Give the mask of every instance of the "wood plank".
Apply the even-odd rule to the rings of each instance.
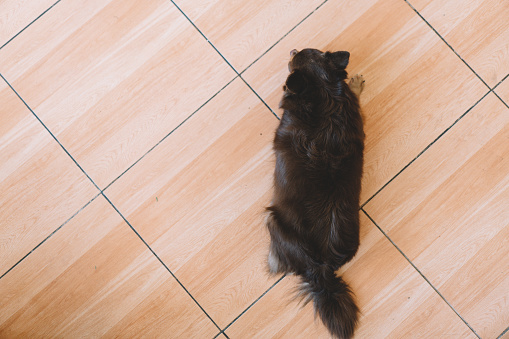
[[[344,278],[350,285],[355,293],[362,313],[359,326],[355,334],[355,338],[369,338],[440,337],[447,333],[453,336],[464,338],[475,338],[470,330],[371,222],[362,213],[361,218],[361,245],[359,253],[352,262],[340,270]],[[225,331],[230,338],[329,338],[328,333],[318,319],[315,322],[311,303],[302,309],[293,298],[298,280],[293,275],[285,278]]]
[[[360,100],[365,117],[366,144],[362,199],[363,203],[382,187],[429,144],[488,91],[486,87],[472,73],[427,26],[406,3],[399,1],[376,2],[365,0],[338,6],[334,2],[326,3],[301,25],[245,73],[244,77],[272,108],[276,113],[282,91],[281,87],[288,73],[286,64],[289,59],[289,51],[294,48],[301,49],[307,47],[331,50],[347,50],[351,52],[350,64],[347,69],[351,74],[362,73],[366,79],[366,86]],[[331,23],[325,26],[323,22]]]
[[[212,337],[218,330],[103,197],[98,197],[52,237],[0,281],[1,300],[0,317],[0,337],[120,337],[158,336],[167,337]]]
[[[266,51],[317,7],[321,4],[324,0],[310,0],[306,1],[290,0],[263,0],[254,2],[250,1],[224,0],[176,0],[177,4],[182,10],[196,25],[238,72],[242,71]]]
[[[490,94],[414,163],[366,206],[366,210],[431,282],[478,333],[482,337],[495,337],[504,330],[509,322],[509,281],[506,273],[509,269],[509,247],[504,245],[507,240],[509,215],[506,207],[509,196],[509,164],[507,159],[509,131],[509,111],[496,96]]]
[[[4,0],[0,2],[0,48],[22,30],[40,15],[54,4],[57,0],[43,0],[39,1],[19,0]]]
[[[159,0],[144,4],[133,0],[63,2],[53,8],[50,15],[44,16],[0,51],[0,71],[34,110],[100,187],[104,188],[235,76],[232,70],[175,7],[171,2]]]
[[[452,0],[410,0],[409,2],[419,11],[426,21],[430,23],[447,42],[474,70],[489,86],[493,87],[509,73],[509,19],[509,3],[504,0],[469,0],[460,2]]]
[[[0,78],[0,160],[0,240],[0,276],[2,275],[96,195],[98,191],[26,107],[6,83]]]
[[[126,217],[217,323],[222,327],[227,325],[274,282],[266,274],[266,256],[268,252],[268,235],[263,224],[263,212],[270,200],[274,162],[272,152],[272,137],[278,121],[241,80],[237,79],[116,182],[105,193]]]

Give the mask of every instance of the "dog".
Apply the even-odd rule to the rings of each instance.
[[[288,67],[290,72],[283,87],[284,93],[279,106],[284,111],[275,135],[273,146],[276,158],[273,200],[267,211],[266,225],[270,234],[270,245],[268,259],[269,272],[273,274],[284,273],[300,276],[299,293],[306,303],[313,301],[315,310],[332,336],[340,338],[351,338],[357,324],[359,311],[350,288],[334,271],[355,257],[359,244],[359,206],[363,160],[364,139],[363,122],[359,105],[359,96],[365,86],[363,76],[356,75],[347,83],[346,68],[349,62],[350,52],[324,52],[314,49],[305,49],[301,51],[291,50]]]

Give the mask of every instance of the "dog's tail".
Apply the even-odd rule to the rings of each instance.
[[[313,301],[315,310],[315,315],[318,314],[330,333],[335,337],[344,339],[352,337],[357,323],[359,310],[354,300],[353,295],[348,285],[341,278],[336,276],[334,270],[330,267],[324,265],[311,270],[308,270],[306,274],[301,276],[302,280],[302,284],[300,288],[301,295],[304,297],[305,303]]]

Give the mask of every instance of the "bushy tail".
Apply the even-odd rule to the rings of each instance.
[[[343,339],[352,337],[357,323],[359,310],[353,298],[353,294],[348,286],[341,278],[336,276],[332,268],[324,266],[307,272],[302,278],[301,292],[306,302],[313,301],[315,310],[315,314],[319,315],[322,321],[329,331],[335,337]]]

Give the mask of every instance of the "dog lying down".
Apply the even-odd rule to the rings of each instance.
[[[283,88],[284,92],[280,105],[284,112],[274,140],[276,163],[274,183],[275,189],[271,205],[268,209],[267,225],[271,239],[268,260],[269,272],[274,273],[294,273],[301,278],[300,293],[306,302],[313,301],[315,310],[332,335],[339,338],[352,338],[358,318],[358,310],[349,287],[334,271],[355,257],[359,244],[359,200],[363,162],[364,134],[358,98],[364,87],[364,77],[356,75],[346,83],[349,52],[324,52],[314,49],[305,49],[299,52],[292,49],[289,65],[290,73]]]

